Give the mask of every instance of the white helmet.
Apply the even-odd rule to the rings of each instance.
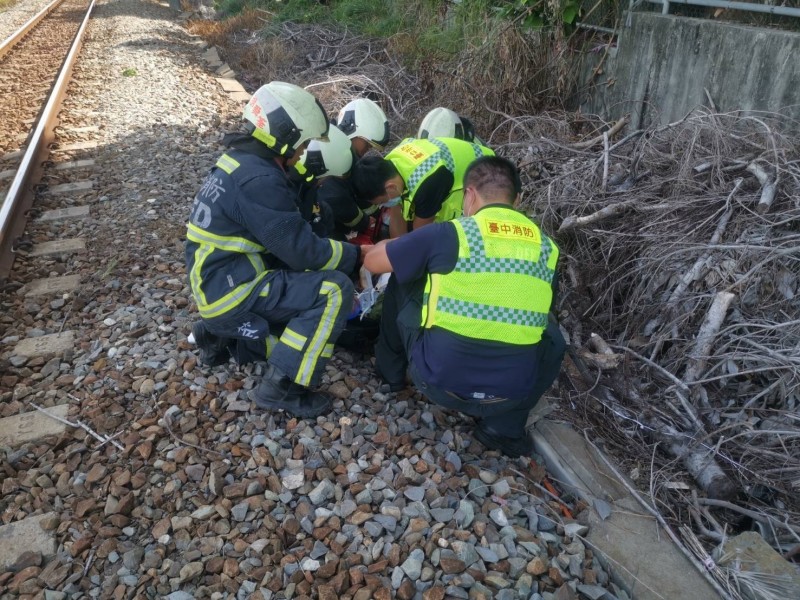
[[[350,147],[350,140],[336,125],[330,125],[327,141],[319,140],[312,140],[299,160],[305,167],[307,171],[318,177],[329,175],[338,176],[344,176],[352,169],[353,157]]]
[[[279,154],[290,157],[298,147],[308,140],[323,138],[328,134],[328,119],[324,109],[317,99],[309,92],[293,84],[274,81],[260,87],[253,95],[243,110],[243,118],[253,124],[255,128],[252,135]]]
[[[472,142],[476,140],[473,126],[470,120],[465,117],[461,117],[453,111],[444,107],[437,107],[429,112],[424,118],[420,126],[417,137],[422,139],[443,137],[450,138],[455,138]]]
[[[358,98],[345,105],[339,113],[336,125],[350,138],[359,137],[364,139],[380,151],[389,143],[389,122],[383,110],[372,100],[365,98]]]

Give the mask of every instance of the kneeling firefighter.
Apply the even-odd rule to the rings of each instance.
[[[226,139],[228,149],[219,159],[196,196],[187,228],[186,261],[192,292],[203,321],[196,323],[192,332],[205,365],[223,364],[233,355],[239,362],[268,359],[268,370],[260,384],[249,393],[250,399],[263,409],[281,409],[300,417],[314,417],[330,409],[331,399],[323,393],[310,391],[318,382],[352,306],[353,286],[350,277],[358,268],[360,249],[355,246],[317,237],[298,211],[287,177],[287,169],[297,161],[310,140],[326,137],[329,119],[314,95],[290,83],[272,82],[258,89],[244,109],[246,132]]]

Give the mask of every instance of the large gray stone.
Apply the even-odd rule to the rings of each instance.
[[[66,275],[68,276],[51,277],[33,280],[25,286],[25,296],[31,296],[44,295],[68,292],[75,290],[80,283],[80,275]]]
[[[59,435],[67,429],[66,425],[38,411],[32,411],[13,416],[0,419],[0,446],[7,446],[14,447],[52,435]],[[69,406],[65,404],[46,409],[48,413],[62,418],[66,417]]]
[[[46,256],[56,254],[86,252],[86,244],[84,238],[75,238],[46,242],[34,245],[28,256]]]
[[[46,514],[34,516],[0,527],[0,571],[4,571],[16,562],[23,553],[30,552],[39,552],[46,559],[54,555],[56,551],[56,541],[53,533],[43,529],[42,522],[53,518],[55,513],[46,513]]]
[[[749,531],[728,539],[718,560],[719,564],[742,574],[737,579],[740,593],[748,600],[759,600],[764,597],[763,589],[767,587],[772,593],[771,597],[792,598],[800,598],[800,573],[795,566],[789,563],[779,554],[756,532]]]
[[[76,206],[60,209],[56,209],[44,212],[37,221],[48,222],[63,220],[73,218],[81,218],[88,217],[90,212],[90,208],[87,204],[80,206]]]
[[[73,192],[88,191],[93,188],[94,182],[90,180],[85,181],[71,182],[56,185],[48,188],[46,193],[56,194],[69,193]]]
[[[67,331],[61,333],[23,339],[15,347],[13,353],[20,356],[30,357],[56,355],[73,348],[74,344],[74,335],[72,331]]]

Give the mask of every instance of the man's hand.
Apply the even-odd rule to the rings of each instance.
[[[386,246],[389,240],[384,240],[373,246],[363,247],[367,249],[363,255],[363,264],[370,272],[378,274],[392,272],[393,270],[386,251]]]

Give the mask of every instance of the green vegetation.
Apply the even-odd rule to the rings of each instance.
[[[577,19],[581,6],[580,0],[558,0],[554,2],[547,2],[543,0],[511,0],[507,1],[496,2],[496,9],[502,17],[516,21],[528,28],[538,28],[560,24],[567,27],[571,26]]]
[[[122,75],[126,77],[132,77],[137,75],[138,74],[136,69],[134,68],[127,68],[122,71]]]
[[[219,0],[219,8],[229,14],[236,14],[247,8],[260,9],[270,15],[273,28],[287,21],[346,27],[355,32],[372,37],[393,40],[402,51],[414,58],[452,56],[471,43],[483,43],[488,32],[492,29],[490,22],[498,16],[495,10],[498,0],[462,0],[458,2],[446,2],[438,0],[328,0],[324,3],[319,0]]]

